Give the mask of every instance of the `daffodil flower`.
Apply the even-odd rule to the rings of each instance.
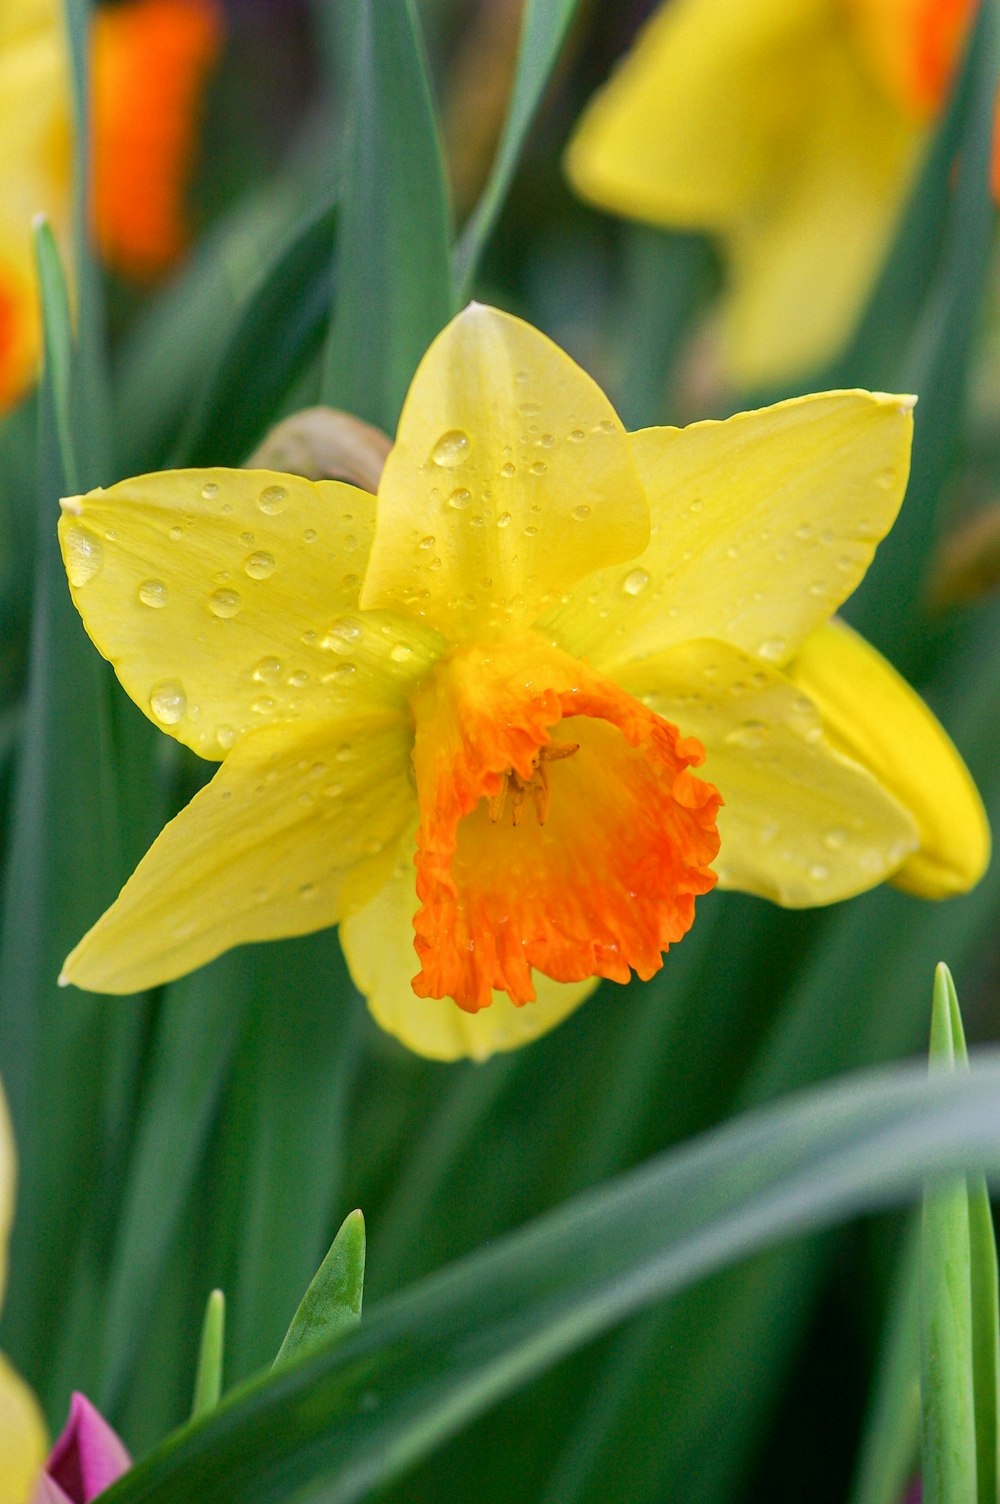
[[[135,0],[96,11],[92,44],[95,153],[95,232],[106,261],[129,275],[147,277],[163,271],[185,248],[187,237],[184,188],[194,147],[197,99],[220,42],[221,26],[217,0]],[[33,267],[32,222],[37,213],[45,214],[60,237],[67,236],[70,214],[72,116],[69,62],[63,0],[4,0],[0,8],[0,412],[21,396],[35,377],[41,342],[41,329]]]
[[[772,382],[827,361],[848,340],[883,263],[935,115],[940,111],[975,5],[970,0],[676,0],[657,11],[605,88],[592,100],[571,142],[566,164],[578,194],[609,211],[656,225],[706,231],[720,238],[730,274],[723,323],[726,358],[734,379],[743,384]]]
[[[904,496],[912,426],[911,399],[854,391],[815,395],[721,421],[628,434],[598,386],[547,338],[516,318],[473,304],[437,337],[415,375],[375,496],[351,485],[261,471],[198,470],[149,475],[65,501],[59,533],[73,595],[89,633],[132,697],[160,727],[222,768],[156,841],[116,901],[67,959],[64,979],[94,990],[129,993],[179,975],[242,942],[301,933],[339,922],[348,965],[380,1023],[419,1052],[446,1058],[512,1047],[556,1024],[603,978],[651,977],[714,881],[792,906],[832,903],[889,878],[935,896],[973,884],[987,859],[988,833],[977,795],[959,758],[928,710],[871,648],[830,616],[860,580]]]

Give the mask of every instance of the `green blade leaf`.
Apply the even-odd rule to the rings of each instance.
[[[321,1483],[326,1504],[360,1499],[426,1454],[469,1419],[623,1318],[753,1250],[912,1192],[925,1173],[954,1173],[965,1165],[1000,1170],[1000,1056],[984,1051],[984,1063],[969,1076],[929,1081],[913,1067],[873,1073],[818,1090],[769,1111],[747,1116],[567,1206],[377,1308],[355,1334],[229,1396],[204,1424],[170,1440],[108,1493],[108,1504],[162,1504],[181,1496],[190,1504],[215,1504],[238,1496],[244,1504],[277,1504]]]
[[[332,265],[337,227],[337,203],[328,199],[294,228],[274,254],[243,303],[192,414],[174,449],[175,462],[182,465],[241,464],[263,432],[300,374],[321,348],[333,287]]]
[[[191,1418],[196,1420],[210,1411],[218,1404],[222,1390],[225,1319],[225,1298],[221,1289],[211,1291],[207,1304],[203,1323],[195,1382]]]
[[[354,88],[350,115],[336,277],[336,295],[322,381],[322,400],[393,432],[408,383],[424,350],[454,311],[449,248],[449,209],[440,144],[419,28],[412,0],[349,0],[356,6]]]
[[[73,433],[71,406],[73,383],[73,341],[69,301],[65,274],[50,226],[42,215],[35,221],[35,254],[42,308],[46,379],[50,392],[62,471],[69,491],[80,491],[80,482]]]
[[[298,1307],[274,1362],[274,1369],[318,1345],[348,1333],[360,1322],[363,1294],[366,1243],[364,1218],[360,1210],[354,1210],[343,1222],[332,1245]]]
[[[973,1498],[980,1504],[997,1504],[998,1384],[1000,1329],[997,1283],[997,1256],[987,1189],[982,1176],[962,1177],[952,1185],[929,1189],[925,1198],[922,1292],[923,1334],[924,1477],[927,1499],[949,1502]],[[968,1059],[956,990],[949,969],[941,963],[936,970],[930,1054],[932,1070],[967,1071]],[[973,1436],[969,1438],[970,1411]]]
[[[497,219],[510,186],[520,153],[571,24],[579,7],[580,0],[525,0],[519,48],[510,104],[490,176],[477,204],[464,228],[455,253],[455,277],[462,303],[467,298],[478,263]]]

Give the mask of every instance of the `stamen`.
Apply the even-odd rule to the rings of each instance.
[[[547,764],[573,756],[579,749],[579,744],[560,741],[553,741],[542,746],[533,759],[531,776],[526,780],[512,767],[502,773],[500,790],[488,799],[489,818],[494,825],[502,820],[510,793],[511,824],[516,827],[521,821],[523,807],[530,793],[538,824],[544,825],[549,812],[551,793]]]

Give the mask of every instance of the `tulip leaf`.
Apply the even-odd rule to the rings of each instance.
[[[222,1290],[216,1289],[209,1294],[203,1322],[194,1390],[191,1418],[195,1420],[208,1413],[218,1404],[222,1390],[225,1319],[225,1298]]]
[[[302,1299],[272,1366],[277,1368],[314,1347],[344,1335],[360,1322],[363,1296],[366,1240],[364,1218],[360,1210],[354,1210],[343,1222],[322,1264]]]
[[[348,0],[357,10],[352,24],[355,49],[353,85],[342,186],[343,203],[336,264],[336,291],[322,379],[322,400],[393,432],[409,381],[428,344],[455,310],[449,252],[450,214],[442,154],[419,25],[412,0]]]
[[[488,181],[462,232],[455,253],[455,274],[462,302],[467,297],[481,256],[498,217],[511,184],[517,162],[570,26],[579,8],[580,0],[525,0],[519,47],[511,97],[501,137]]]
[[[190,1504],[218,1504],[237,1495],[246,1504],[278,1504],[322,1483],[324,1499],[335,1504],[367,1497],[482,1411],[625,1317],[733,1261],[776,1242],[913,1193],[923,1174],[954,1174],[964,1166],[1000,1171],[1000,1056],[983,1051],[983,1062],[972,1074],[930,1081],[912,1066],[872,1073],[817,1090],[762,1113],[749,1114],[585,1196],[383,1304],[350,1337],[231,1392],[216,1411],[189,1434],[171,1438],[109,1492],[107,1504],[161,1504],[181,1496]]]

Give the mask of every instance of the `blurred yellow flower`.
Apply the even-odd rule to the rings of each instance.
[[[221,23],[217,0],[131,0],[95,12],[92,48],[96,235],[107,262],[129,275],[145,277],[162,271],[183,249],[188,235],[182,194],[193,151],[196,98],[219,43]],[[32,219],[43,212],[64,240],[69,223],[71,136],[70,72],[62,0],[4,0],[0,10],[0,411],[21,396],[35,377],[40,347],[40,317],[33,273]]]
[[[974,8],[971,0],[706,0],[670,0],[654,16],[614,75],[586,110],[568,149],[567,170],[579,195],[612,212],[662,226],[709,231],[721,240],[729,272],[723,324],[726,360],[737,383],[773,383],[830,359],[849,339],[886,255],[934,116],[942,105]]]
[[[47,1445],[44,1425],[38,1405],[30,1389],[0,1354],[0,1504],[26,1504],[42,1471]],[[15,1182],[15,1155],[6,1101],[0,1087],[0,1304],[3,1298],[7,1271],[7,1251],[13,1214]]]
[[[59,534],[74,599],[92,638],[137,703],[163,729],[222,768],[156,841],[116,901],[67,959],[64,979],[95,990],[129,993],[178,975],[243,942],[306,932],[339,922],[348,965],[380,1023],[419,1052],[445,1058],[512,1047],[552,1027],[603,978],[650,977],[693,920],[695,897],[718,882],[792,906],[832,903],[894,875],[911,889],[935,896],[971,886],[987,861],[989,836],[979,799],[957,754],[925,706],[868,645],[828,619],[864,574],[904,495],[912,429],[911,400],[856,391],[821,394],[690,428],[626,433],[605,395],[559,348],[519,319],[472,304],[431,345],[413,380],[376,497],[353,486],[261,471],[202,470],[149,475],[65,501]]]

